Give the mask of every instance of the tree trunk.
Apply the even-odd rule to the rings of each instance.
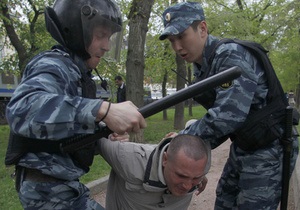
[[[185,62],[180,56],[176,55],[177,73],[178,71],[177,78],[177,90],[179,90],[185,88],[185,81],[182,77],[186,78],[186,67]],[[184,127],[184,106],[185,102],[184,102],[177,104],[175,107],[174,125],[174,129],[183,129]]]
[[[144,51],[146,36],[148,29],[148,23],[152,7],[154,3],[154,0],[133,0],[128,19],[129,19],[129,27],[128,48],[126,66],[126,95],[130,101],[131,101],[138,107],[143,106],[143,96],[144,92],[143,88],[144,70],[145,65],[144,60]],[[131,136],[131,140],[137,142],[143,142],[143,132]]]
[[[1,5],[0,3],[0,9],[1,7],[0,13],[6,18],[3,18],[3,24],[11,43],[14,47],[17,52],[19,60],[19,68],[21,72],[23,68],[28,57],[29,57],[24,46],[22,41],[19,38],[14,27],[13,22],[10,16],[7,5],[4,3]]]
[[[182,77],[186,78],[186,68],[185,61],[180,57],[176,54],[177,73],[177,88],[175,89],[179,90],[185,87],[185,81]],[[184,127],[184,102],[183,102],[176,105],[175,106],[174,125],[174,129],[183,129]],[[180,1],[176,0],[171,0],[171,4],[174,4]]]

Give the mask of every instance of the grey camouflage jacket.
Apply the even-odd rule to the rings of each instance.
[[[234,66],[239,66],[242,70],[242,76],[232,81],[228,87],[219,86],[215,88],[216,96],[215,100],[211,108],[209,108],[204,116],[189,127],[179,133],[195,135],[199,136],[203,139],[210,142],[212,147],[213,148],[217,147],[227,139],[227,135],[241,127],[247,116],[251,107],[260,108],[266,105],[266,96],[268,92],[266,78],[262,66],[250,52],[240,45],[233,43],[228,43],[220,45],[216,50],[215,56],[213,60],[210,69],[208,63],[209,54],[212,50],[212,46],[219,40],[209,34],[205,47],[203,55],[202,65],[194,64],[194,76],[199,78],[209,70],[208,76],[211,76]]]
[[[79,68],[83,68],[87,72],[84,62],[75,56],[76,64],[69,54],[56,48],[55,50],[43,52],[32,59],[27,65],[23,73],[21,82],[15,91],[6,109],[6,115],[11,131],[16,134],[26,137],[38,139],[42,141],[46,139],[53,141],[83,133],[94,133],[96,115],[102,101],[98,99],[93,99],[83,98],[80,85],[81,72]],[[37,153],[28,153],[19,161],[19,165],[30,168],[40,169],[43,173],[62,179],[69,180],[74,180],[86,173],[85,171],[75,165],[68,154],[50,154],[43,152]]]

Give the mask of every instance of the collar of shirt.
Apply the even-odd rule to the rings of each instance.
[[[158,177],[160,182],[162,182],[165,186],[166,184],[163,173],[163,165],[162,167],[163,156],[164,152],[168,150],[167,149],[169,145],[169,143],[167,144],[162,148],[159,158],[158,173]]]

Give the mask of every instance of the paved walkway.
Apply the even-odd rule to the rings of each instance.
[[[228,156],[230,141],[227,141],[212,151],[212,165],[209,174],[207,175],[208,183],[206,189],[198,196],[194,196],[188,210],[213,210],[214,203],[215,197],[215,190],[224,165]],[[288,210],[300,210],[300,195],[299,197],[300,189],[300,162],[298,157],[296,169],[291,180],[291,184],[289,196],[289,206]],[[91,190],[94,198],[103,205],[105,205],[105,189],[107,185],[107,181],[108,177],[105,177],[101,179],[88,184],[88,186]]]

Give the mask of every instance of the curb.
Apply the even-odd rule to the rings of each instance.
[[[109,177],[109,175],[106,176],[91,182],[87,183],[86,185],[90,190],[91,196],[94,196],[98,194],[102,191],[106,190]]]

